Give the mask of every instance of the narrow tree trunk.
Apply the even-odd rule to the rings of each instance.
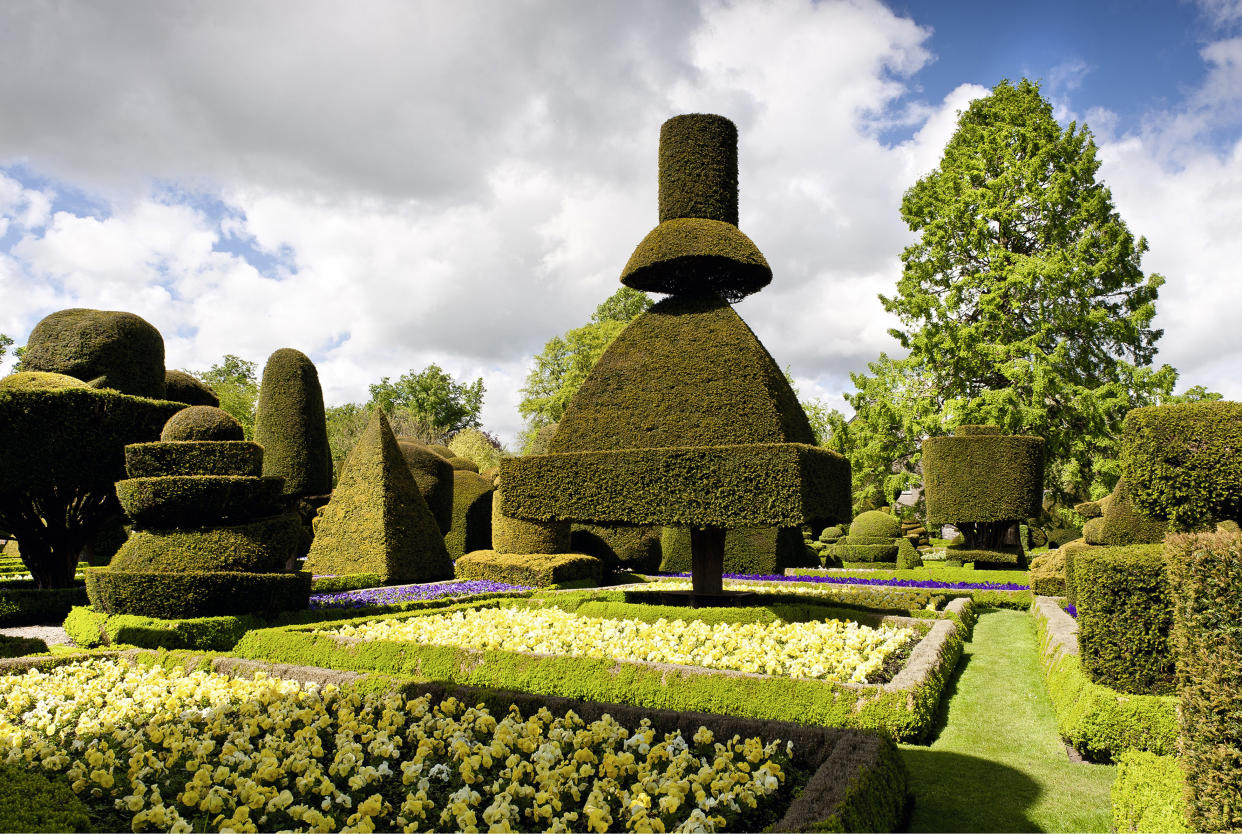
[[[720,595],[723,591],[723,560],[726,529],[716,527],[698,528],[692,527],[690,531],[692,564],[692,587],[694,595]]]

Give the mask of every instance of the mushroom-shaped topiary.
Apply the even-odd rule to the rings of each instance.
[[[22,362],[24,370],[61,373],[127,394],[160,399],[165,397],[164,343],[159,331],[145,320],[133,313],[75,308],[52,313],[39,322],[29,336]]]
[[[64,388],[88,388],[87,383],[77,378],[63,374],[48,372],[19,372],[0,378],[0,390],[18,391],[39,390],[52,390]]]
[[[315,366],[306,354],[291,348],[282,348],[272,354],[265,365],[256,410],[254,440],[264,447],[264,475],[284,478],[285,496],[315,496],[327,494],[332,491],[332,464],[322,391]]]
[[[895,539],[901,536],[901,523],[899,519],[889,513],[879,510],[871,510],[859,514],[850,525],[848,535],[852,537],[859,536]]]
[[[165,372],[166,399],[191,405],[201,405],[217,407],[221,404],[219,398],[213,389],[205,383],[185,371],[170,369]]]
[[[180,411],[165,423],[159,440],[166,442],[181,441],[240,441],[244,439],[244,430],[240,423],[231,415],[219,408],[210,406],[190,406]]]

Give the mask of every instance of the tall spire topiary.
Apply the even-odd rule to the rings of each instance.
[[[829,523],[850,518],[849,464],[841,455],[815,446],[811,427],[781,369],[729,304],[763,288],[772,280],[771,270],[759,250],[737,227],[737,132],[732,122],[717,115],[691,114],[667,120],[660,135],[660,223],[639,245],[622,271],[621,283],[636,289],[671,294],[630,323],[605,352],[568,406],[546,454],[504,460],[502,510],[505,516],[543,522],[618,523],[688,527],[696,605],[721,594],[726,528],[797,527],[810,520]]]
[[[256,412],[254,438],[264,449],[264,475],[283,477],[285,496],[316,496],[332,492],[332,463],[327,434],[323,395],[315,365],[305,354],[292,348],[281,348],[270,356],[264,368]]]
[[[316,521],[316,534],[306,560],[306,570],[322,574],[378,573],[386,584],[438,581],[453,578],[453,567],[436,521],[422,496],[382,409],[376,408],[356,446],[347,459],[336,490]]]

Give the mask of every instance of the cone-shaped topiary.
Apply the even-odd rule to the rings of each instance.
[[[324,495],[332,490],[332,464],[322,391],[315,366],[305,354],[292,348],[281,348],[270,356],[264,368],[255,417],[254,440],[264,447],[264,474],[284,478],[286,496]]]
[[[397,437],[398,444],[422,495],[436,521],[442,535],[447,534],[452,527],[453,515],[453,467],[448,461],[433,452],[425,445],[411,437]]]
[[[375,573],[381,575],[385,584],[435,581],[453,578],[453,568],[438,527],[417,486],[382,409],[375,409],[358,443],[348,457],[333,497],[320,513],[305,568],[319,574]]]
[[[44,371],[65,374],[89,382],[98,381],[97,387],[110,388],[126,394],[161,399],[165,397],[164,343],[159,331],[144,319],[129,312],[73,308],[52,313],[39,322],[29,336],[22,360],[22,367],[28,371]]]
[[[165,372],[166,399],[177,402],[182,402],[188,405],[202,405],[218,407],[220,403],[219,398],[211,387],[186,372],[179,370],[170,369]]]
[[[181,441],[243,441],[245,432],[239,421],[231,415],[219,408],[210,406],[191,406],[183,409],[165,423],[159,439],[164,442]]]
[[[492,537],[491,524],[493,500],[495,489],[493,482],[467,470],[454,470],[453,475],[453,512],[452,527],[443,539],[451,557],[454,561],[469,552],[492,549]]]

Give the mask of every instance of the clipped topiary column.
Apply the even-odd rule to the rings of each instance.
[[[962,533],[965,542],[949,551],[948,558],[964,562],[1019,565],[1022,559],[1021,545],[1016,542],[1010,544],[1007,539],[1021,521],[1041,511],[1045,441],[1039,437],[1003,435],[997,426],[961,425],[953,436],[929,438],[923,443],[923,472],[929,526],[952,524]]]
[[[282,348],[271,354],[264,368],[256,411],[254,438],[264,449],[264,474],[283,478],[285,496],[320,496],[332,491],[332,464],[322,392],[315,366],[306,354],[291,348]]]
[[[165,424],[160,441],[125,446],[127,479],[116,482],[117,497],[135,528],[106,568],[94,568],[87,571],[87,591],[93,606],[101,612],[173,619],[221,615],[256,614],[267,616],[308,606],[311,576],[307,573],[286,571],[298,551],[301,524],[296,516],[282,511],[280,478],[261,476],[263,451],[258,444],[243,440],[242,426],[223,410],[207,406],[194,406],[177,413]]]
[[[622,271],[621,282],[635,289],[671,294],[631,322],[603,354],[570,403],[545,454],[505,460],[500,467],[505,490],[501,510],[507,516],[535,521],[689,527],[695,605],[721,601],[727,528],[798,527],[808,520],[829,522],[850,517],[849,464],[843,457],[814,445],[814,435],[796,397],[776,362],[729,304],[765,287],[772,279],[770,267],[755,245],[737,227],[737,132],[731,121],[716,115],[692,114],[669,119],[660,130],[660,223],[640,243]]]
[[[373,573],[381,575],[385,584],[438,581],[453,578],[453,566],[435,520],[421,494],[381,408],[374,410],[367,426],[343,468],[336,490],[316,521],[316,534],[306,560],[305,569],[318,574],[344,574]]]

